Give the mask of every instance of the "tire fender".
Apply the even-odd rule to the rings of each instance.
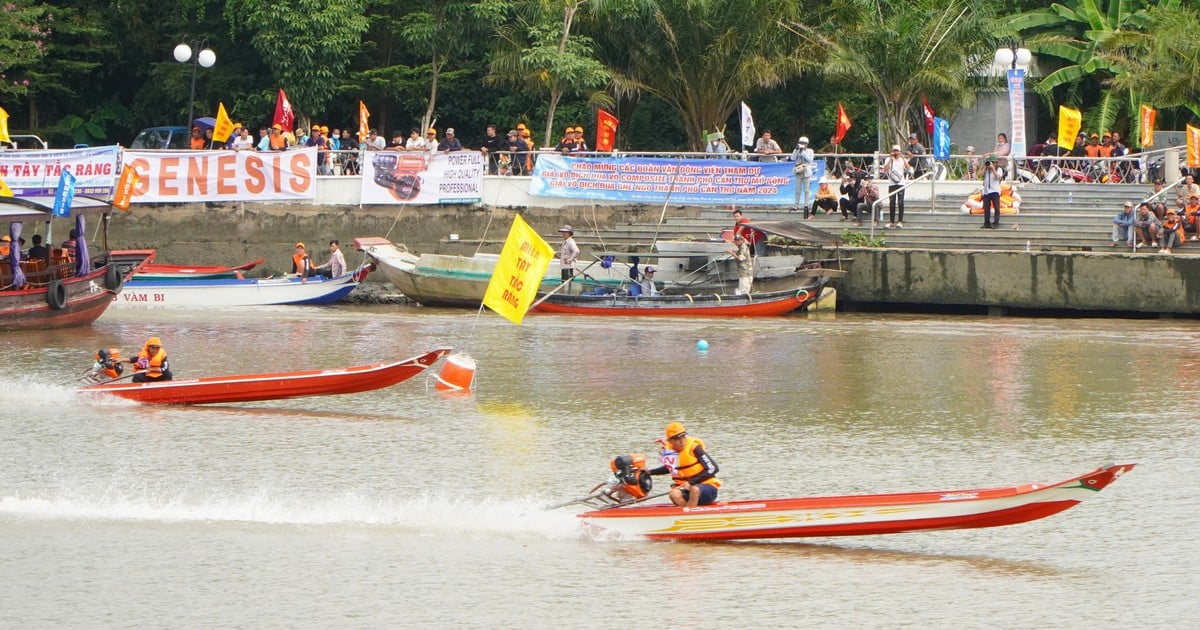
[[[46,300],[52,310],[61,310],[65,308],[67,300],[67,295],[66,288],[61,280],[55,279],[50,282],[47,287]]]
[[[110,263],[107,267],[104,278],[103,284],[106,289],[115,293],[121,289],[123,283],[123,279],[119,271],[116,266]]]

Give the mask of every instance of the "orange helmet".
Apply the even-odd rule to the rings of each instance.
[[[678,422],[673,422],[668,424],[665,431],[665,438],[670,439],[686,433],[686,429],[682,423]]]

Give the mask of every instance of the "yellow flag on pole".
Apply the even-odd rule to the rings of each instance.
[[[8,122],[9,114],[0,106],[0,142],[11,142],[8,129]]]
[[[128,211],[134,190],[137,188],[140,182],[140,173],[131,165],[124,166],[115,191],[113,203],[114,207],[124,211]]]
[[[1186,127],[1186,143],[1187,165],[1190,168],[1200,168],[1200,129],[1189,124]]]
[[[1156,110],[1148,105],[1142,104],[1140,107],[1140,146],[1147,147],[1153,146],[1153,135],[1156,117]]]
[[[483,304],[502,316],[519,325],[530,306],[533,302],[553,255],[553,248],[533,230],[521,217],[517,214],[503,247],[496,267],[484,296]]]
[[[2,178],[0,178],[0,197],[10,197],[14,196],[12,190]]]
[[[1081,114],[1079,110],[1060,105],[1059,110],[1058,141],[1060,145],[1069,149],[1074,147],[1076,136],[1081,126]]]
[[[233,130],[233,124],[224,107],[220,102],[213,130],[213,140],[217,142],[227,142]]]

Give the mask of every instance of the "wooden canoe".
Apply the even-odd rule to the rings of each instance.
[[[618,295],[575,295],[551,294],[533,308],[533,312],[584,315],[623,316],[689,316],[714,317],[780,316],[805,307],[818,298],[826,279],[822,277],[802,287],[781,291],[743,295],[725,295],[717,294],[640,296]]]

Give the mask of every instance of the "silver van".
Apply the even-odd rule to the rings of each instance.
[[[190,148],[190,132],[185,126],[160,126],[142,129],[133,141],[130,148],[135,149],[174,149],[185,150]]]

